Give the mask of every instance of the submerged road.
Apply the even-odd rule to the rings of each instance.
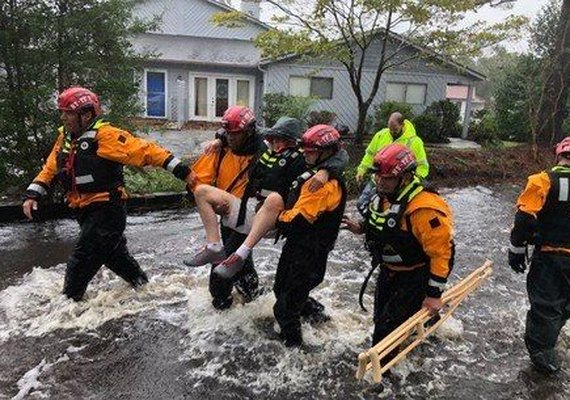
[[[418,348],[379,385],[373,385],[370,377],[361,383],[354,380],[358,353],[370,345],[371,315],[361,311],[357,303],[358,291],[368,267],[368,256],[361,239],[343,231],[330,258],[325,282],[314,293],[326,306],[333,320],[320,326],[303,325],[308,350],[304,351],[286,349],[273,331],[272,307],[275,300],[270,290],[251,304],[237,303],[225,313],[213,310],[207,288],[208,269],[187,269],[180,261],[200,247],[204,236],[196,212],[168,211],[130,216],[126,233],[131,251],[152,279],[144,289],[135,292],[108,270],[103,268],[89,287],[85,302],[74,303],[60,296],[66,260],[79,229],[73,220],[0,225],[0,399],[271,399],[367,399],[371,398],[450,399],[570,399],[568,370],[570,366],[569,331],[564,329],[558,348],[564,371],[555,377],[546,378],[531,369],[522,340],[527,303],[523,276],[513,274],[505,263],[516,188],[471,188],[442,191],[454,209],[456,224],[457,258],[452,283],[489,259],[495,261],[494,275],[474,296],[467,299],[453,318],[436,336]],[[270,289],[280,248],[265,240],[254,254],[263,285]],[[372,309],[372,283],[364,301]]]

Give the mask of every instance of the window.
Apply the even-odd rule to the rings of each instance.
[[[427,85],[423,84],[417,84],[395,83],[391,82],[387,84],[386,95],[386,101],[394,101],[403,103],[414,104],[424,104],[427,90]]]
[[[239,80],[239,78],[236,82],[236,105],[244,106],[249,107],[250,105],[250,80]]]
[[[332,99],[333,89],[333,78],[319,78],[315,77],[311,79],[311,85],[310,91],[312,96],[322,99]]]
[[[146,71],[146,104],[147,116],[152,117],[166,117],[166,72]]]
[[[332,99],[333,91],[333,78],[315,77],[309,77],[311,78],[296,76],[291,76],[289,79],[289,94],[293,96],[310,97],[308,96],[324,99]]]

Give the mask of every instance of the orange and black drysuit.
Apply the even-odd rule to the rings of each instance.
[[[454,251],[452,213],[447,203],[435,192],[426,190],[417,177],[412,182],[400,191],[395,201],[390,202],[384,197],[376,195],[371,202],[365,216],[364,226],[368,248],[371,253],[374,266],[380,265],[380,270],[375,291],[373,344],[376,344],[421,308],[423,300],[427,297],[440,298],[454,263]]]
[[[527,281],[527,288],[530,306],[526,321],[525,341],[531,357],[535,354],[554,349],[560,331],[570,315],[570,166],[556,166],[550,170],[530,176],[526,187],[519,197],[516,206],[515,224],[511,232],[511,252],[524,254],[527,245],[531,244],[535,245]]]
[[[270,193],[276,192],[286,199],[289,188],[294,179],[307,169],[301,150],[296,146],[276,152],[268,148],[262,139],[262,135],[254,135],[241,149],[233,151],[225,147],[215,153],[202,155],[192,168],[197,177],[197,182],[194,188],[199,184],[210,184],[228,192],[242,199],[238,223],[244,223],[247,199],[255,197],[261,204]],[[248,300],[253,298],[258,288],[258,277],[250,254],[242,270],[231,279],[224,279],[215,274],[210,274],[210,291],[213,297],[213,305],[219,309],[228,308],[232,303],[231,291],[233,286]],[[221,225],[222,240],[227,254],[234,253],[248,236]],[[341,173],[348,160],[348,154],[343,150],[323,163],[320,167],[328,170],[331,176],[337,176]],[[223,140],[219,133],[217,137]]]
[[[239,149],[233,150],[225,146],[214,153],[204,154],[193,164],[192,170],[196,176],[196,184],[191,188],[192,192],[198,185],[205,184],[217,187],[239,198],[243,197],[249,182],[251,172],[258,158],[267,148],[261,135],[254,132]],[[222,278],[210,271],[209,290],[213,298],[212,303],[216,309],[225,309],[230,307],[233,301],[231,293],[234,286],[248,301],[253,299],[257,294],[259,286],[258,276],[254,266],[252,254],[246,259],[243,269],[230,280]],[[244,241],[247,235],[237,232],[221,224],[220,230],[226,254],[234,253]],[[223,141],[224,132],[218,132],[215,136]]]
[[[129,253],[126,246],[126,239],[123,234],[126,222],[125,200],[127,196],[124,186],[123,165],[143,166],[148,165],[160,166],[172,172],[180,179],[185,179],[189,171],[188,167],[166,150],[155,144],[135,137],[131,134],[99,119],[92,124],[85,133],[75,136],[59,127],[59,136],[41,171],[26,190],[26,198],[39,200],[47,195],[49,189],[57,180],[62,183],[66,191],[66,198],[68,205],[76,210],[78,220],[81,227],[80,237],[67,264],[64,287],[64,294],[76,300],[81,299],[89,282],[104,263],[121,277],[134,286],[140,285],[148,281],[147,277],[133,257]]]
[[[300,316],[310,317],[313,313],[322,311],[323,306],[309,297],[309,292],[323,281],[329,252],[333,249],[338,234],[346,200],[346,190],[342,178],[338,177],[331,178],[322,188],[315,192],[310,192],[306,183],[317,171],[319,167],[310,169],[301,175],[292,183],[284,211],[278,216],[277,229],[286,239],[278,264],[274,286],[276,301],[274,308],[274,315],[281,329],[281,335],[288,347],[302,344]]]

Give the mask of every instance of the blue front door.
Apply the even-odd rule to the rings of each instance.
[[[155,72],[147,71],[146,86],[147,86],[146,90],[147,96],[146,100],[147,116],[152,117],[166,117],[166,74],[163,72]]]

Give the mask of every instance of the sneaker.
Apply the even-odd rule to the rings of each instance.
[[[216,266],[212,271],[220,277],[225,279],[229,279],[235,276],[239,272],[243,269],[245,263],[245,259],[243,259],[237,255],[238,254],[233,253],[226,259]]]
[[[183,260],[183,262],[186,266],[193,267],[197,267],[205,265],[210,263],[215,264],[220,262],[224,260],[226,256],[223,248],[219,251],[210,250],[206,245],[204,248],[189,259]]]
[[[534,367],[539,371],[548,374],[552,374],[558,372],[560,369],[560,365],[553,350],[546,350],[541,352],[537,352],[530,355],[530,357]]]

